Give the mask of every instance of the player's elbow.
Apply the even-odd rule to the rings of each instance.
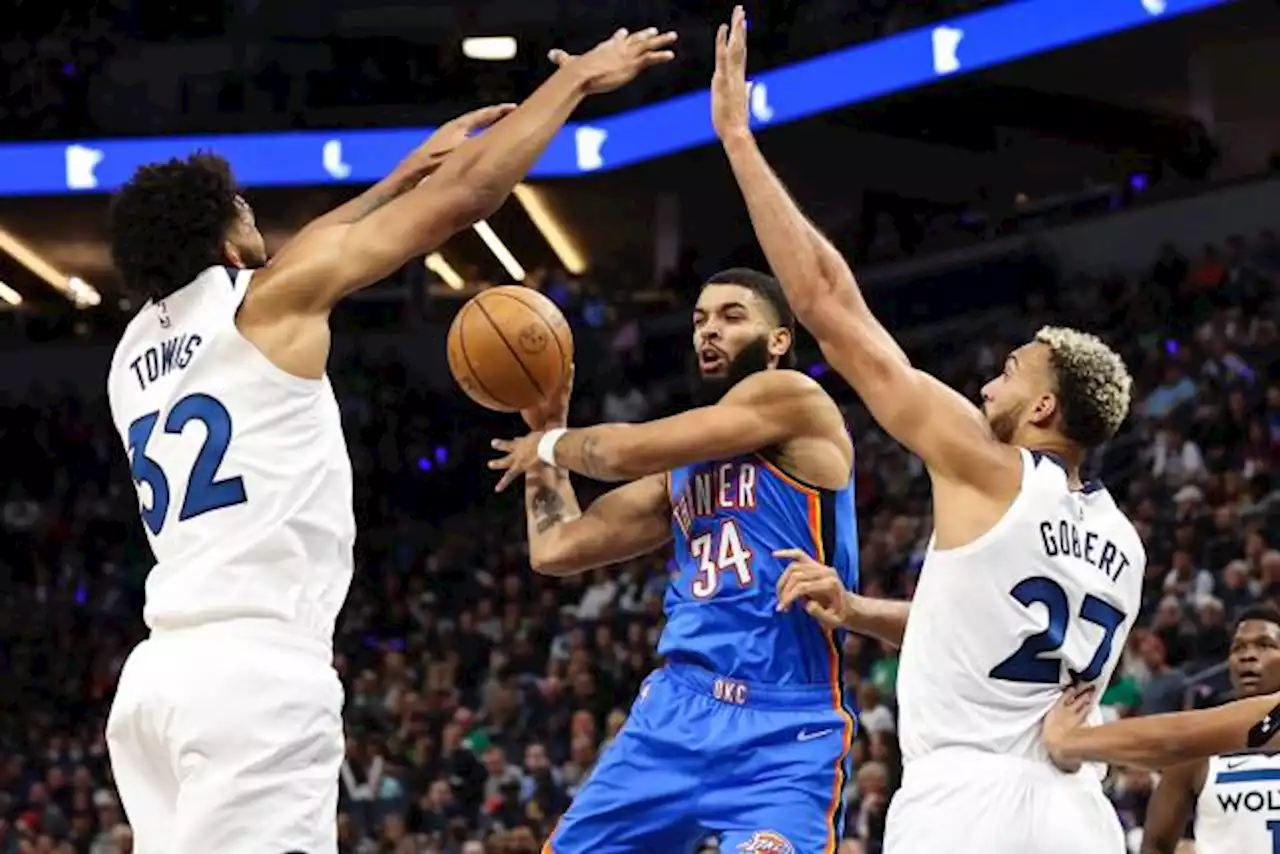
[[[594,567],[586,557],[573,548],[570,542],[560,542],[544,545],[530,551],[530,567],[536,574],[548,577],[566,577],[582,573]]]

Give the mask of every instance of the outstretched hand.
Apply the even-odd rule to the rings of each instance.
[[[503,472],[494,492],[502,492],[515,480],[537,466],[543,465],[537,453],[539,443],[544,433],[540,430],[524,436],[508,440],[498,439],[491,440],[491,446],[505,455],[489,461],[488,466],[491,470],[499,470]]]
[[[662,32],[652,27],[635,33],[622,29],[617,30],[612,37],[582,55],[572,55],[561,49],[552,49],[547,56],[558,67],[572,70],[579,73],[589,95],[613,91],[633,80],[645,69],[672,61],[676,56],[670,48],[678,38],[674,31]]]
[[[746,75],[747,51],[747,30],[745,13],[742,6],[735,6],[729,24],[721,24],[717,31],[715,43],[715,69],[711,86],[712,120],[716,133],[722,140],[735,133],[747,132],[749,128],[749,86]]]
[[[463,114],[442,125],[417,149],[409,156],[415,170],[434,171],[444,159],[473,134],[490,126],[516,109],[516,104],[505,103],[480,108]]]

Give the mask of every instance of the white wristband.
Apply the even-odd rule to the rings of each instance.
[[[567,428],[556,428],[545,432],[537,445],[537,455],[540,460],[550,466],[558,468],[554,453],[556,444],[567,431]]]

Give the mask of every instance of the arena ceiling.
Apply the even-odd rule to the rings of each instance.
[[[982,204],[996,210],[1009,207],[1020,194],[1035,198],[1091,183],[1124,182],[1130,174],[1177,159],[1197,118],[1211,118],[1217,127],[1235,129],[1269,119],[1276,60],[1267,43],[1275,37],[1275,21],[1262,4],[1246,3],[1030,59],[863,106],[836,111],[765,132],[763,145],[789,185],[822,226],[838,237],[856,230],[869,197],[893,196],[943,208]],[[671,249],[663,235],[675,228],[680,242],[723,257],[740,245],[750,230],[720,152],[711,145],[633,167],[588,177],[540,183],[511,200],[489,223],[524,268],[565,263],[562,243],[571,244],[587,268],[632,271],[637,282],[651,275],[657,258]],[[23,310],[58,311],[85,295],[65,286],[72,278],[88,283],[102,298],[93,310],[115,310],[125,295],[111,269],[104,239],[107,198],[99,194],[48,198],[0,198],[0,278],[23,297]],[[292,188],[249,192],[270,244],[278,245],[307,220],[349,196],[356,188]],[[440,252],[453,268],[475,278],[506,277],[492,250],[474,230],[457,236]],[[548,238],[548,219],[564,239]]]

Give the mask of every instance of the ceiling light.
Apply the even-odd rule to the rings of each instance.
[[[504,243],[500,240],[486,221],[482,220],[473,225],[473,228],[513,280],[523,282],[527,273]]]
[[[465,37],[462,42],[462,50],[464,55],[471,59],[486,61],[503,61],[513,59],[517,52],[517,42],[515,38],[510,36]]]
[[[585,272],[587,265],[583,255],[562,225],[546,204],[542,192],[534,187],[522,183],[516,185],[513,192],[516,198],[553,251],[568,273],[579,276]]]

